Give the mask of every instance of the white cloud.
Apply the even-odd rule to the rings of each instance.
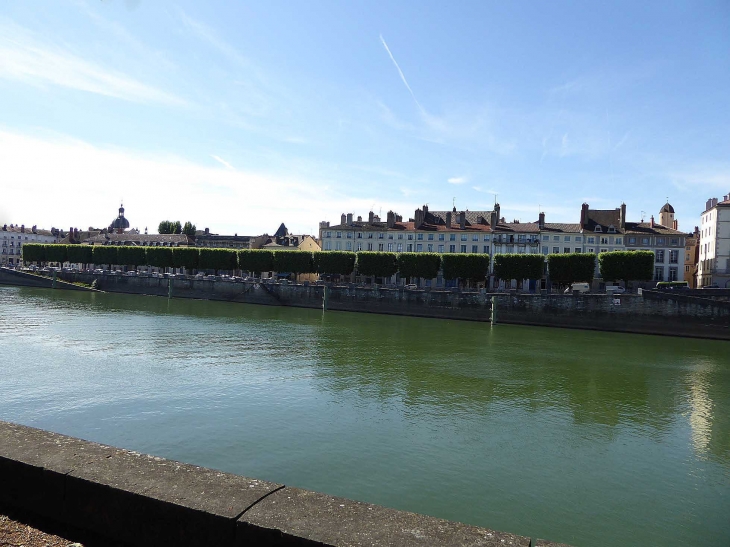
[[[366,213],[374,203],[378,203],[379,196],[356,194],[350,187],[341,191],[320,176],[315,179],[218,168],[202,165],[174,155],[149,155],[122,149],[100,147],[59,135],[29,136],[0,129],[0,166],[2,164],[4,216],[0,221],[34,224],[44,228],[106,226],[116,215],[119,200],[123,198],[127,215],[133,227],[154,231],[162,219],[190,220],[200,228],[207,226],[215,232],[253,235],[265,232],[272,233],[284,221],[291,231],[316,234],[320,220],[338,220],[341,212]],[[384,210],[408,210],[402,202],[382,205]],[[33,189],[33,198],[29,197],[28,189]]]
[[[452,177],[448,179],[447,180],[448,183],[457,185],[462,184],[468,181],[468,178],[461,176],[463,177]]]
[[[0,78],[26,82],[34,85],[51,84],[103,95],[128,101],[144,103],[151,102],[178,106],[186,104],[183,99],[142,83],[120,72],[110,70],[85,60],[65,48],[38,40],[34,34],[15,24],[0,21]]]

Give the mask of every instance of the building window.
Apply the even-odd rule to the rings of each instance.
[[[382,252],[384,249],[384,245],[383,243],[379,243],[378,246],[378,250]]]
[[[671,240],[671,244],[672,246],[676,246],[680,243],[679,242],[678,238],[672,238]]]
[[[454,233],[450,234],[449,235],[449,240],[451,241],[455,241],[456,239],[456,234],[452,234]]]
[[[325,241],[324,245],[324,249],[327,251],[331,250],[331,242],[329,241]]]
[[[685,271],[687,274],[690,270],[690,266],[688,265],[686,266],[685,267]]]
[[[616,241],[615,239],[616,245],[621,245],[622,243],[622,238],[620,237],[616,237]]]
[[[423,235],[422,233],[418,233],[416,239],[419,240],[423,240]]]
[[[581,253],[582,251],[582,249],[580,248],[575,248],[574,252],[577,253]]]
[[[600,240],[600,244],[604,245],[608,245],[608,238],[606,237],[601,237]]]
[[[611,224],[608,228],[608,232],[611,233],[615,233],[616,231],[614,226],[612,225]]]
[[[378,239],[384,239],[384,235],[383,233],[379,233],[378,235]]]
[[[398,234],[398,235],[397,239],[402,240],[403,238],[403,234]]]
[[[630,237],[629,239],[629,243],[632,244],[636,244],[636,237]]]
[[[427,244],[427,252],[433,252],[433,244],[429,244],[431,243]]]
[[[352,239],[353,238],[353,234],[352,232],[348,232],[347,231],[346,236],[348,239]]]
[[[340,251],[341,249],[341,242],[336,242],[335,245],[335,250]]]
[[[560,248],[558,247],[553,247],[552,250],[553,254],[559,254],[560,250]]]
[[[654,281],[663,281],[664,279],[664,267],[655,267],[654,277]]]
[[[433,241],[434,239],[434,234],[428,234],[427,240],[428,239],[429,241]]]
[[[388,246],[387,248],[388,252],[393,252],[393,243],[388,243],[387,246]]]
[[[439,234],[438,240],[440,241],[444,241],[445,239],[445,234],[441,233],[442,234]]]
[[[571,241],[571,237],[569,236],[564,236],[564,240],[565,242],[569,242]]]
[[[409,240],[413,240],[413,234],[408,234],[407,239]]]
[[[548,235],[543,235],[542,238],[543,241],[549,241],[549,239],[550,239]]]
[[[676,250],[670,250],[669,263],[674,264],[678,263],[678,251]]]
[[[394,239],[394,234],[390,233],[388,235],[388,239],[390,240]]]
[[[336,232],[336,238],[342,238],[342,233],[343,232],[340,231]]]
[[[594,230],[594,232],[599,233],[603,232],[602,231],[602,227],[599,225],[597,225]]]
[[[362,234],[361,232],[357,234],[357,238],[360,239],[364,238],[363,237],[363,232]]]
[[[560,236],[553,236],[553,241],[560,241]]]
[[[514,253],[514,245],[506,245],[506,253],[510,253],[508,254]]]
[[[483,253],[488,254],[489,252],[489,247],[488,245],[484,245],[483,248]]]
[[[658,237],[656,241],[657,245],[664,245],[665,241],[665,238],[661,237],[659,239]]]
[[[327,231],[325,237],[330,238],[331,236],[331,231]]]
[[[570,253],[570,248],[568,247],[564,247],[563,252],[563,253],[568,254]]]
[[[411,243],[407,244],[407,252],[412,252],[413,248],[413,244],[409,244]]]
[[[676,267],[670,267],[669,270],[669,281],[677,281],[678,275],[677,277],[678,272],[678,268]]]
[[[659,250],[655,251],[655,262],[658,263],[664,263],[664,250]]]
[[[367,249],[368,251],[372,251],[373,249],[373,243],[368,243],[367,245]]]
[[[467,251],[467,246],[465,245],[461,245],[460,248],[460,252],[462,253],[466,253]]]
[[[397,243],[397,252],[399,252],[399,253],[403,251],[403,244],[401,243]]]
[[[588,237],[587,239],[587,243],[592,244],[595,242],[595,237]]]
[[[451,253],[455,253],[455,245],[450,245],[449,248],[449,252]]]
[[[346,249],[347,251],[351,251],[352,249],[352,242],[347,242],[346,245]]]
[[[373,239],[373,233],[368,233],[367,238],[369,239]]]
[[[444,251],[444,246],[443,244],[439,244],[438,247],[438,251],[439,253],[443,253]]]
[[[472,245],[471,250],[472,253],[478,253],[478,245]]]
[[[461,241],[467,241],[467,234],[461,234]]]
[[[547,255],[549,251],[549,247],[547,246],[543,246],[542,249],[542,253],[546,255]]]
[[[607,249],[603,248],[599,250],[601,251],[599,252],[603,253],[608,251]]]
[[[587,251],[589,253],[595,253],[595,249],[593,248],[588,248]]]
[[[479,235],[477,234],[473,234],[472,239],[472,241],[479,241]]]
[[[581,236],[575,236],[575,242],[581,242]]]

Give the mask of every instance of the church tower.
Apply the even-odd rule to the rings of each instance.
[[[678,229],[678,224],[674,217],[675,213],[674,209],[668,202],[661,208],[659,218],[659,224],[667,228],[674,229]]]

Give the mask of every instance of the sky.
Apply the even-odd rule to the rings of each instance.
[[[317,233],[320,220],[338,223],[341,213],[413,216],[415,208],[491,210],[496,199],[506,220],[535,221],[542,210],[548,222],[578,222],[583,201],[600,210],[627,204],[629,221],[656,216],[668,197],[682,230],[692,231],[708,198],[730,193],[730,2],[674,1],[551,2],[499,1],[294,1],[35,0],[3,0],[0,4],[0,223],[80,228],[109,226],[122,200],[132,227],[156,233],[160,220],[189,221],[214,233],[248,235],[274,232],[282,221],[294,233]]]

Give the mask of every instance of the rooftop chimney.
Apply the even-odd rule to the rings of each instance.
[[[415,210],[414,217],[414,223],[416,228],[418,228],[423,224],[425,215],[424,214],[423,210],[419,208]]]
[[[389,228],[393,228],[395,224],[396,220],[395,219],[395,213],[392,211],[388,211],[387,216],[387,227]]]
[[[204,234],[207,235],[209,235],[209,229],[207,226],[204,230]]]
[[[348,225],[352,225],[353,221],[353,215],[352,213],[348,213],[346,217],[346,221]]]
[[[358,216],[357,219],[358,222],[362,222],[362,216]]]
[[[375,212],[371,211],[369,213],[368,219],[369,218],[368,222],[371,223],[373,223],[374,219],[374,213]]]
[[[545,214],[544,212],[540,212],[539,215],[538,225],[540,230],[544,229],[545,225]]]
[[[21,232],[23,233],[25,232],[25,228],[24,225],[25,224],[21,225]]]
[[[653,228],[655,227],[655,221],[653,216],[652,214],[650,221],[650,227]]]
[[[498,203],[495,203],[494,210],[494,211],[496,214],[497,223],[499,222],[500,216],[500,207]]]
[[[461,229],[465,229],[466,220],[465,213],[464,211],[463,211],[459,213],[459,224]]]
[[[620,210],[620,227],[623,231],[624,230],[626,226],[626,204],[622,202]]]
[[[583,203],[582,206],[581,210],[580,223],[582,228],[584,227],[587,221],[589,206],[587,203]]]
[[[345,213],[341,214],[341,223],[342,225],[346,224],[346,220],[347,218]]]
[[[446,214],[446,218],[445,220],[447,229],[448,228],[450,228],[452,223],[452,214],[451,212],[447,212]]]
[[[34,225],[32,227],[32,233],[36,233],[37,231],[37,227],[38,226]]]

